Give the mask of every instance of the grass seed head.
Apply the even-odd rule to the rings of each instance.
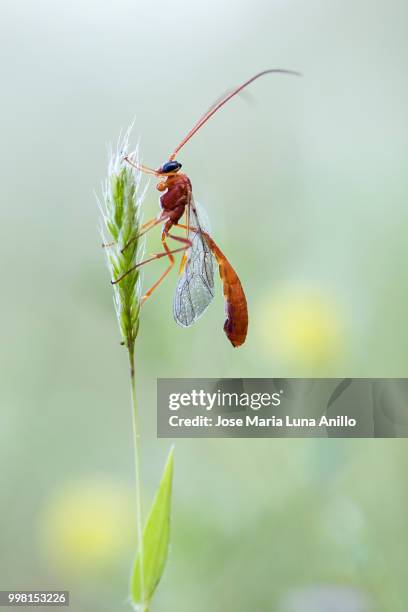
[[[101,206],[103,226],[102,233],[105,246],[107,263],[113,280],[117,279],[131,270],[121,281],[113,286],[115,307],[123,342],[131,353],[133,353],[135,340],[138,332],[139,322],[141,291],[139,269],[133,269],[139,261],[142,250],[139,238],[140,216],[140,210],[144,195],[140,190],[141,172],[123,160],[127,154],[133,159],[137,160],[137,151],[129,153],[130,128],[119,141],[117,148],[111,151],[107,178],[103,188],[103,201]]]

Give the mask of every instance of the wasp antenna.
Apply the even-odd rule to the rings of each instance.
[[[202,116],[179,144],[169,158],[170,161],[175,159],[176,155],[180,150],[192,137],[214,114],[232,98],[257,79],[267,74],[274,73],[279,73],[297,76],[302,76],[302,73],[296,71],[277,68],[275,69],[268,69],[258,73],[225,95]]]
[[[155,170],[141,164],[136,163],[129,158],[130,157],[124,155],[123,160],[133,167],[144,173],[158,175],[159,173]]]

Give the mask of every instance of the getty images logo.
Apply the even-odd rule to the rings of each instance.
[[[226,392],[219,390],[215,392],[207,392],[202,389],[198,390],[193,389],[192,391],[181,393],[170,393],[168,405],[170,410],[175,411],[185,407],[197,407],[210,411],[215,408],[249,408],[256,411],[264,407],[275,407],[280,406],[283,390],[272,393],[266,393]]]

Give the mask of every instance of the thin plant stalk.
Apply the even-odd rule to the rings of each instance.
[[[143,607],[139,612],[148,612],[148,607],[146,603],[144,579],[144,555],[143,532],[142,494],[141,489],[141,449],[140,422],[136,394],[135,356],[134,345],[133,348],[128,350],[131,388],[132,420],[133,425],[134,443],[135,467],[136,493],[136,524],[138,544],[138,553],[140,557],[140,589]]]

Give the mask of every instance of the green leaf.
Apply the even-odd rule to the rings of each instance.
[[[170,534],[170,522],[172,487],[173,469],[173,447],[169,454],[160,485],[152,505],[143,533],[143,585],[144,599],[142,596],[140,550],[136,558],[130,584],[131,599],[136,610],[146,610],[160,580],[163,572],[168,553]]]

